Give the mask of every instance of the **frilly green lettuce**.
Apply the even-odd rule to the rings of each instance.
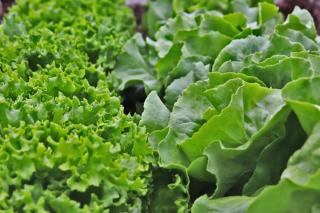
[[[138,117],[124,114],[120,99],[110,90],[106,73],[114,67],[115,57],[127,38],[131,35],[134,25],[132,14],[122,1],[112,1],[108,0],[94,1],[81,0],[77,1],[50,1],[38,0],[30,1],[18,0],[16,5],[11,9],[0,28],[0,179],[0,211],[7,212],[141,212],[148,208],[148,196],[152,179],[151,165],[155,163],[152,149],[148,144],[145,129],[138,126]]]

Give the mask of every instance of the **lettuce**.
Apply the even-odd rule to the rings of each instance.
[[[151,167],[155,162],[152,150],[148,144],[146,130],[137,125],[138,117],[125,115],[120,100],[109,88],[109,79],[104,75],[114,67],[114,59],[126,39],[131,35],[134,24],[132,15],[122,2],[106,0],[92,1],[83,0],[51,1],[37,0],[29,1],[19,0],[6,17],[0,28],[0,176],[0,210],[8,212],[140,212],[148,208],[148,195],[151,191],[152,174]]]
[[[4,22],[1,28],[1,56],[2,62],[8,63],[20,63],[27,60],[32,70],[37,69],[38,65],[43,67],[47,64],[55,61],[57,66],[61,65],[65,66],[69,63],[73,62],[76,66],[80,66],[85,63],[85,67],[93,66],[105,72],[109,72],[114,68],[115,58],[120,51],[124,43],[132,34],[135,26],[133,16],[129,9],[125,7],[123,1],[113,3],[109,0],[95,1],[89,1],[83,0],[75,1],[69,0],[62,2],[54,1],[35,0],[31,2],[22,0],[18,0],[16,4],[4,18]]]
[[[198,9],[217,10],[225,13],[229,12],[236,12],[240,11],[244,13],[247,12],[253,13],[257,9],[251,8],[248,7],[257,6],[258,1],[259,2],[267,2],[272,3],[275,1],[271,0],[267,0],[263,1],[257,0],[251,1],[253,0],[225,0],[219,1],[209,0],[199,0],[201,1],[189,0],[184,1],[182,0],[173,0],[173,5],[174,11],[178,13],[182,11],[186,11],[191,12]]]
[[[72,1],[18,0],[0,27],[0,176],[0,210],[7,212],[189,212],[318,212],[320,204],[318,147],[319,143],[319,96],[317,92],[320,85],[319,69],[320,59],[318,39],[312,17],[306,10],[297,8],[284,20],[273,1],[245,0],[215,1],[150,1],[144,23],[149,35],[133,34],[134,26],[132,14],[122,1],[101,0],[97,1],[80,0]],[[139,112],[143,104],[142,115],[125,115],[123,106],[128,100],[133,108],[125,111]],[[116,96],[117,91],[124,96],[124,103]]]
[[[63,75],[62,69],[47,69],[48,73],[39,73],[29,77],[28,81],[23,80],[15,71],[1,72],[1,91],[8,91],[1,94],[0,109],[1,114],[0,129],[1,158],[0,175],[3,181],[1,185],[0,208],[5,210],[16,211],[20,209],[24,211],[30,211],[52,209],[58,212],[62,212],[69,208],[71,212],[92,210],[99,211],[110,208],[141,209],[141,201],[138,197],[147,194],[149,178],[142,175],[148,173],[150,160],[152,156],[151,150],[146,143],[146,136],[143,129],[138,128],[133,118],[128,117],[123,114],[119,99],[112,96],[104,82],[99,80],[97,87],[90,86],[84,75],[80,76],[73,73]],[[16,96],[16,91],[9,91],[13,87],[23,91]],[[136,198],[129,202],[132,196]]]
[[[274,32],[268,37],[260,37],[250,36],[243,39],[233,40],[227,47],[222,50],[213,65],[212,71],[227,72],[238,72],[257,77],[263,81],[268,87],[281,88],[291,81],[303,77],[310,77],[318,74],[317,67],[313,64],[318,62],[319,58],[318,51],[319,47],[315,40],[315,35],[316,31],[312,21],[312,17],[306,11],[296,8],[284,23],[277,25]],[[297,24],[299,27],[297,30]],[[286,31],[289,33],[284,33]]]
[[[152,37],[144,40],[138,34],[129,40],[119,57],[116,65],[115,74],[119,81],[120,90],[143,85],[147,95],[140,123],[147,128],[149,143],[158,154],[160,167],[176,172],[185,179],[186,195],[192,212],[291,212],[315,211],[319,210],[318,169],[316,157],[319,106],[317,91],[319,80],[319,46],[312,17],[307,11],[297,8],[284,21],[273,4],[267,3],[236,1],[226,4],[235,8],[223,9],[223,5],[203,6],[210,1],[174,1],[173,8],[176,15],[168,20]],[[126,51],[127,47],[138,40],[142,49],[133,53]],[[118,69],[126,65],[135,65],[134,69]]]
[[[190,84],[199,80],[204,80],[208,78],[208,73],[212,68],[212,63],[218,60],[222,62],[221,53],[226,47],[232,45],[233,40],[251,38],[255,35],[263,36],[269,34],[268,29],[276,24],[281,22],[282,16],[276,12],[277,8],[274,5],[266,3],[262,3],[256,8],[257,12],[252,24],[245,15],[239,12],[224,14],[217,11],[197,10],[192,13],[187,13],[183,12],[172,18],[168,19],[166,23],[155,33],[154,40],[150,38],[143,39],[141,35],[137,34],[128,41],[117,59],[114,75],[118,82],[115,87],[126,94],[126,89],[136,87],[143,85],[146,95],[154,90],[161,94],[160,98],[164,98],[166,106],[171,109],[184,89],[186,89]],[[271,11],[271,15],[265,15]]]
[[[244,191],[250,195],[266,184],[270,184],[277,180],[276,175],[280,175],[276,168],[269,168],[262,162],[269,159],[271,150],[274,158],[280,158],[282,163],[278,167],[283,168],[287,159],[300,144],[299,139],[305,136],[299,124],[292,115],[289,119],[290,110],[283,99],[280,90],[266,88],[258,79],[239,74],[231,74],[210,73],[208,81],[201,81],[189,86],[175,104],[168,120],[168,109],[161,103],[155,92],[150,94],[145,103],[145,110],[142,116],[142,123],[147,124],[149,131],[153,131],[152,135],[160,132],[164,133],[158,140],[152,142],[157,144],[162,167],[175,168],[187,173],[192,178],[211,183],[214,190],[214,196],[219,197],[224,195],[235,187],[244,187]],[[289,132],[291,127],[299,130],[295,138],[290,138]],[[260,177],[263,171],[271,175],[270,179]],[[155,118],[163,125],[150,125]],[[156,105],[154,100],[160,102]]]
[[[289,83],[283,90],[283,95],[285,99],[289,105],[297,115],[305,131],[310,134],[319,120],[319,100],[317,92],[316,92],[320,85],[320,80],[318,76],[313,78],[301,78],[295,81]]]
[[[317,156],[317,152],[319,144],[319,124],[317,124],[312,131],[310,136],[301,149],[295,152],[289,160],[287,167],[282,174],[280,182],[274,186],[267,187],[260,192],[256,197],[231,197],[211,200],[206,196],[200,197],[195,203],[192,209],[192,212],[268,212],[299,212],[304,211],[311,212],[319,210],[319,200],[320,196],[319,185],[319,160]]]

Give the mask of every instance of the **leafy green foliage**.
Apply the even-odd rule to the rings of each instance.
[[[206,196],[199,198],[195,203],[191,212],[226,212],[230,213],[235,212],[284,212],[307,212],[318,211],[320,194],[319,187],[319,160],[317,156],[317,152],[319,148],[319,124],[317,124],[310,136],[301,149],[294,153],[290,159],[287,166],[282,175],[280,182],[274,186],[267,187],[263,190],[255,197],[231,197],[211,200]]]
[[[281,88],[289,82],[302,77],[307,77],[317,75],[318,71],[317,66],[313,63],[318,63],[319,57],[319,47],[315,40],[315,26],[307,23],[312,22],[312,17],[305,11],[296,8],[285,23],[277,25],[274,32],[268,37],[258,37],[250,36],[246,38],[233,41],[225,48],[221,52],[214,63],[212,70],[222,72],[238,72],[257,77],[270,86],[276,88]],[[300,29],[296,29],[296,25],[299,25]],[[296,24],[294,25],[292,20],[295,20]]]
[[[283,95],[286,100],[290,106],[295,112],[299,118],[300,121],[306,132],[310,134],[319,120],[319,95],[317,91],[320,85],[320,80],[318,76],[313,78],[302,78],[292,82],[287,85],[283,90]]]
[[[44,67],[54,61],[57,66],[66,66],[74,60],[73,64],[81,69],[85,67],[93,66],[104,71],[109,71],[113,69],[115,61],[115,57],[121,49],[123,44],[132,33],[134,29],[133,14],[124,6],[122,1],[114,3],[108,0],[96,1],[88,1],[84,0],[74,1],[70,0],[64,1],[56,1],[34,0],[31,2],[23,0],[18,0],[7,16],[4,17],[4,21],[1,31],[1,44],[6,44],[1,46],[1,56],[2,62],[9,63],[27,63],[34,72],[39,66]]]
[[[178,13],[184,11],[192,12],[198,9],[217,10],[225,13],[228,12],[233,12],[248,7],[256,6],[258,2],[266,2],[273,3],[273,0],[267,0],[263,1],[257,0],[223,0],[219,1],[211,0],[180,0],[173,0],[173,7],[176,13]],[[250,9],[253,10],[255,9]]]
[[[85,211],[103,211],[110,208],[141,209],[141,201],[138,197],[147,194],[149,177],[142,174],[148,174],[149,168],[148,163],[152,156],[147,144],[144,131],[138,128],[133,119],[124,115],[118,99],[110,95],[105,82],[99,80],[97,87],[91,87],[83,75],[76,75],[72,73],[66,76],[58,69],[48,69],[48,73],[43,72],[29,77],[28,82],[24,80],[14,72],[0,73],[4,91],[10,91],[10,87],[17,85],[23,91],[18,97],[14,97],[14,93],[9,92],[1,97],[0,109],[2,118],[0,123],[1,159],[1,179],[4,180],[1,186],[1,209],[16,211],[20,209],[24,211],[34,211],[40,209],[48,212],[50,208],[60,213],[71,207],[70,212]]]
[[[122,1],[101,0],[97,1],[79,0],[56,1],[38,0],[29,1],[19,0],[6,17],[0,29],[0,176],[0,210],[6,212],[140,212],[148,208],[147,196],[150,191],[149,186],[152,181],[150,166],[154,163],[152,150],[147,141],[145,129],[138,126],[138,119],[124,114],[120,101],[109,89],[106,73],[114,67],[115,57],[128,37],[132,34],[134,24],[132,14]]]
[[[141,124],[146,126],[149,133],[148,139],[154,150],[159,153],[160,167],[176,171],[186,179],[185,185],[192,212],[317,212],[319,208],[319,176],[317,160],[319,121],[319,45],[317,41],[316,30],[311,16],[307,11],[297,8],[284,21],[276,6],[268,2],[233,0],[235,1],[184,1],[174,0],[172,6],[175,16],[169,18],[163,26],[152,28],[151,38],[142,39],[138,34],[129,41],[126,46],[138,45],[133,42],[139,38],[139,45],[144,48],[129,52],[124,48],[118,59],[115,74],[120,83],[120,90],[134,86],[143,85],[147,94]],[[157,16],[162,24],[167,16]],[[155,15],[152,9],[150,15]],[[129,69],[122,69],[125,65]]]
[[[132,15],[121,1],[73,1],[19,0],[0,28],[0,163],[0,210],[8,212],[159,212],[252,212],[318,212],[320,203],[319,164],[319,94],[320,80],[319,73],[320,57],[316,31],[312,18],[307,11],[297,8],[284,21],[273,1],[245,0],[210,1],[192,1],[168,0],[149,2],[144,24],[148,28],[149,38],[137,33],[131,37],[134,27]],[[147,95],[141,116],[124,114],[120,101],[113,93],[114,89],[125,95],[142,88]],[[130,103],[138,108],[141,103]],[[114,70],[107,78],[105,73]],[[131,99],[141,101],[139,96]]]
[[[272,177],[280,175],[277,169],[264,166],[263,162],[270,158],[269,149],[273,150],[272,157],[285,158],[281,161],[284,162],[300,144],[299,138],[303,140],[304,132],[300,131],[294,138],[289,138],[288,129],[292,126],[297,129],[302,129],[293,117],[287,121],[290,111],[283,99],[279,90],[269,89],[253,82],[258,80],[237,74],[228,74],[210,73],[209,82],[203,81],[197,82],[186,89],[175,105],[170,115],[167,135],[158,142],[159,152],[162,166],[176,168],[182,168],[192,177],[203,181],[210,182],[216,185],[214,196],[223,196],[227,192],[249,181],[244,190],[253,193],[259,189],[260,181],[265,184],[273,184],[274,178],[259,180],[260,173],[264,171]],[[151,114],[143,113],[142,120],[153,120],[155,116],[160,120],[161,113]],[[249,176],[259,168],[259,173]],[[145,104],[150,104],[149,97]],[[285,165],[279,164],[280,169]],[[257,158],[256,162],[251,158]]]
[[[262,35],[267,34],[268,27],[272,26],[281,21],[283,17],[274,11],[278,10],[273,4],[264,3],[255,8],[253,8],[258,11],[253,19],[257,26],[250,23],[248,19],[244,14],[237,12],[230,13],[225,15],[217,11],[209,11],[197,10],[192,13],[180,13],[176,16],[168,20],[154,35],[154,41],[150,38],[143,40],[141,35],[137,34],[128,41],[118,58],[115,70],[115,76],[119,81],[118,89],[123,90],[143,84],[146,94],[154,90],[161,94],[161,99],[165,99],[166,106],[171,109],[183,90],[192,83],[197,81],[206,79],[213,63],[220,54],[221,51],[232,42],[233,39],[242,38],[250,38],[254,35]],[[272,13],[268,15],[265,14],[271,9]],[[248,5],[242,2],[247,8]]]

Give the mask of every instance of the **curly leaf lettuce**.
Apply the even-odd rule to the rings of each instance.
[[[152,181],[151,166],[155,162],[152,150],[147,141],[146,131],[137,124],[137,117],[125,115],[119,99],[109,89],[108,81],[112,81],[104,75],[114,67],[115,56],[131,33],[134,25],[132,15],[120,0],[115,2],[109,0],[93,1],[82,0],[74,1],[49,1],[37,0],[31,1],[18,0],[0,27],[0,159],[0,210],[6,212],[141,212],[148,208],[148,194],[151,193],[150,185]]]

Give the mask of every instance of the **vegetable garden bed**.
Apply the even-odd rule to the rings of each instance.
[[[169,0],[149,1],[144,17],[139,17],[137,26],[133,13],[122,0],[71,0],[59,1],[37,0],[18,0],[5,16],[0,29],[0,179],[0,211],[7,212],[187,212],[201,213],[222,212],[229,213],[318,212],[320,208],[320,160],[319,156],[320,138],[320,96],[320,52],[316,28],[312,17],[308,11],[297,7],[285,18],[273,1],[228,0],[218,1],[203,0],[199,1]],[[144,10],[140,6],[135,15]]]

